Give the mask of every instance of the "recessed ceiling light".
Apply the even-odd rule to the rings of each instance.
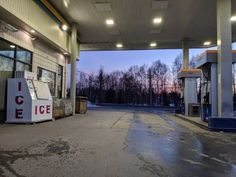
[[[15,48],[17,46],[13,45],[10,45],[10,48]]]
[[[211,45],[211,42],[210,41],[206,41],[202,44],[205,46],[207,46]]]
[[[154,18],[153,21],[154,24],[158,24],[162,23],[162,18],[158,17],[159,18]]]
[[[29,32],[34,33],[35,33],[35,30],[33,29]]]
[[[112,19],[107,19],[106,22],[107,25],[110,26],[114,25],[114,20]]]
[[[157,43],[156,42],[152,42],[151,44],[150,42],[150,47],[156,47],[157,45]]]
[[[63,0],[63,3],[66,8],[68,8],[70,1],[71,0]]]
[[[117,44],[116,45],[117,48],[122,48],[124,46],[120,43],[119,43]]]
[[[231,21],[235,22],[236,20],[236,15],[231,17]]]
[[[67,31],[68,29],[68,27],[65,23],[64,25],[63,23],[62,28],[63,31]]]

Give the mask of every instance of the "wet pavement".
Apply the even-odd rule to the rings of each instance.
[[[47,122],[31,125],[0,125],[0,177],[29,177],[33,176],[56,177],[66,176],[97,177],[129,177],[133,176],[138,177],[206,177],[236,177],[236,133],[213,132],[209,132],[176,117],[165,110],[161,110],[129,108],[128,110],[122,109],[102,108],[92,109],[85,115],[79,115],[69,118],[62,119],[52,122]]]

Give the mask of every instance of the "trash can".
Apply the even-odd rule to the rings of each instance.
[[[76,98],[76,111],[75,109],[76,113],[82,114],[85,114],[87,111],[87,97],[84,97],[80,96]]]
[[[188,107],[189,111],[188,109],[188,115],[192,117],[196,117],[200,116],[200,105],[196,103],[189,103]]]
[[[201,119],[206,122],[208,121],[208,117],[212,116],[211,115],[211,104],[202,104],[202,105],[201,109],[202,107],[201,114]]]

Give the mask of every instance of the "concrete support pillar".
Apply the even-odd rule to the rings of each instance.
[[[185,115],[188,116],[189,116],[189,112],[188,108],[190,103],[197,103],[197,87],[196,78],[184,78],[184,95],[185,111]],[[186,37],[182,42],[183,52],[183,69],[189,69],[189,41]]]
[[[211,116],[216,117],[217,117],[218,113],[218,106],[217,102],[218,104],[217,98],[218,100],[217,95],[217,65],[216,63],[212,63],[211,66],[211,76],[210,93],[210,97],[211,103],[210,101],[211,107],[211,114],[212,112]]]
[[[72,102],[73,114],[74,116],[75,112],[75,108],[76,96],[76,62],[78,55],[78,51],[77,34],[77,29],[75,25],[76,24],[73,24],[71,30],[71,69],[70,92],[70,98]]]
[[[230,22],[231,14],[231,0],[217,0],[217,34],[218,56],[218,61],[217,59],[218,69],[218,117],[233,117],[233,104],[232,83],[232,37],[231,20]]]
[[[189,43],[187,38],[185,38],[185,40],[184,38],[182,42],[183,54],[183,69],[188,69],[189,67]]]

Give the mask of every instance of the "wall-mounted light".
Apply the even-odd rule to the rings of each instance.
[[[13,49],[17,47],[15,45],[11,45],[9,46]]]
[[[156,47],[157,45],[157,43],[156,42],[152,42],[151,44],[150,42],[150,47]]]
[[[9,45],[11,46],[9,47],[14,49],[16,46],[14,45]]]
[[[119,43],[117,44],[116,45],[117,48],[122,48],[123,46],[123,44]]]
[[[211,45],[211,42],[210,41],[206,41],[202,44],[205,46],[207,46]]]
[[[68,30],[68,26],[65,24],[64,23],[61,27],[63,31],[67,31]]]

